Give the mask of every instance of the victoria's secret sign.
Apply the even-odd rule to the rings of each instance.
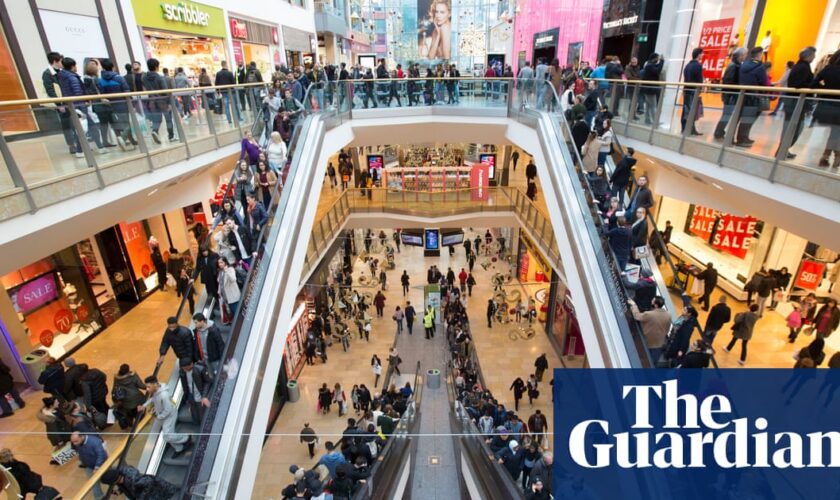
[[[690,232],[709,242],[713,247],[743,259],[749,249],[758,219],[750,216],[742,217],[720,212],[710,208],[696,206],[691,221]]]

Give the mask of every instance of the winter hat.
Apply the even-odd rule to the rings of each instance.
[[[64,364],[68,367],[71,367],[75,365],[76,364],[75,360],[71,357],[69,357],[64,360]]]
[[[511,440],[509,444],[509,448],[513,451],[516,450],[517,447],[518,449],[519,443],[515,440]]]

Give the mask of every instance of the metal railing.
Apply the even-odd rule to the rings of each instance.
[[[836,134],[838,125],[826,121],[819,110],[840,99],[840,91],[827,89],[748,86],[702,83],[600,80],[607,87],[602,95],[610,110],[616,115],[613,121],[614,131],[632,139],[668,149],[768,180],[804,190],[831,199],[840,200],[840,152],[832,153],[829,136]],[[713,177],[718,175],[713,172],[704,172]]]

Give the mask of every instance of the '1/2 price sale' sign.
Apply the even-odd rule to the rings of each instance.
[[[720,79],[727,62],[728,48],[731,41],[734,22],[734,18],[707,21],[703,23],[699,45],[704,51],[702,58],[702,65],[705,78],[714,79]]]

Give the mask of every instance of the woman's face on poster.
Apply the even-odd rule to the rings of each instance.
[[[435,5],[434,16],[434,20],[435,24],[439,26],[449,21],[449,10],[447,4],[440,2]]]

